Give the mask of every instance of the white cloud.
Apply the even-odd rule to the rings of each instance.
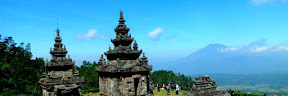
[[[277,49],[278,50],[282,50],[286,49],[282,47],[278,48],[278,46],[269,46],[265,43],[267,43],[267,39],[263,39],[255,41],[254,41],[247,45],[242,46],[238,46],[228,47],[224,49],[219,50],[222,52],[269,52]],[[287,46],[287,50],[288,52],[288,48]]]
[[[250,2],[254,5],[261,5],[266,4],[279,3],[285,3],[288,1],[286,0],[250,0]]]
[[[267,46],[255,47],[251,46],[239,47],[229,47],[224,49],[220,49],[220,52],[279,52],[288,51],[288,46],[285,46],[281,45],[279,46]]]
[[[157,27],[156,29],[151,32],[150,31],[148,36],[153,40],[158,40],[160,35],[165,31],[160,27]]]
[[[273,46],[266,44],[267,40],[265,39],[260,40],[254,41],[247,45],[241,46],[231,46],[226,48],[220,49],[220,52],[251,52],[255,53],[260,52],[281,52],[288,51],[288,45],[287,43],[288,41],[283,42],[278,45]]]
[[[229,48],[221,49],[219,50],[222,52],[235,51],[237,51],[241,49],[243,47],[227,47]]]
[[[95,36],[97,31],[95,30],[97,29],[91,29],[87,32],[89,33],[82,34],[78,34],[77,37],[79,39],[87,39],[91,38]]]
[[[258,47],[244,46],[246,47],[230,47],[223,49],[220,50],[220,52],[263,52],[267,51],[271,49],[275,49],[276,48],[266,46]]]
[[[288,51],[288,46],[279,46],[277,47],[272,51]]]
[[[250,52],[262,52],[267,50],[271,47],[264,46],[262,47],[260,47],[250,48]]]
[[[75,37],[78,39],[88,39],[96,37],[99,38],[105,38],[109,36],[107,35],[103,35],[97,32],[96,29],[91,29],[87,32],[89,33],[81,34],[79,34]]]

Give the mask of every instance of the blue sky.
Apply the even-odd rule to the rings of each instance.
[[[173,0],[121,0],[108,0],[98,1],[94,0],[81,2],[74,0],[65,1],[55,0],[0,0],[0,34],[4,36],[12,36],[16,42],[31,43],[34,57],[38,57],[51,58],[49,53],[50,47],[53,47],[54,41],[56,35],[57,21],[59,17],[59,24],[60,34],[71,58],[75,60],[77,65],[80,65],[83,60],[98,61],[101,54],[107,51],[109,46],[113,46],[109,39],[115,38],[115,34],[114,29],[118,24],[120,9],[124,12],[124,17],[126,24],[130,29],[131,34],[137,41],[139,48],[145,52],[150,64],[155,65],[163,61],[172,61],[186,56],[204,47],[209,44],[218,43],[233,47],[238,46],[245,46],[258,41],[265,41],[265,47],[276,47],[288,41],[288,0],[183,0],[179,1]],[[285,45],[284,49],[288,49]]]

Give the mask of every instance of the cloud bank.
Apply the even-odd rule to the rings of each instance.
[[[275,46],[269,46],[266,44],[267,40],[265,39],[261,39],[263,40],[260,40],[252,42],[249,44],[245,46],[233,46],[221,49],[219,50],[222,52],[254,52],[252,53],[259,52],[277,52],[288,51],[288,45],[286,44],[282,44]]]

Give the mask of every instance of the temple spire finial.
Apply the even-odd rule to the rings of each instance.
[[[57,27],[56,33],[57,31],[57,36],[59,36],[59,29]]]
[[[120,11],[120,19],[123,19],[123,11]]]
[[[58,23],[59,19],[57,17],[57,30],[58,28]]]
[[[57,31],[57,36],[61,36],[59,34],[58,24],[58,20],[59,20],[57,17],[57,26],[56,33]]]

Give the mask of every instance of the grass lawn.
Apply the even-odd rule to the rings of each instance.
[[[98,91],[97,93],[91,93],[83,94],[83,96],[99,96],[99,95]]]
[[[167,96],[167,91],[164,89],[160,89],[160,93],[159,94],[156,87],[153,91],[155,96]],[[170,91],[170,95],[168,96],[180,96],[186,91],[183,91],[179,92],[179,95],[175,95],[176,93],[175,89],[174,91]],[[99,95],[98,91],[97,93],[92,93],[82,94],[85,96],[99,96]]]
[[[167,91],[164,89],[160,89],[160,93],[159,94],[157,89],[156,87],[153,91],[155,96],[167,96]],[[181,96],[185,91],[182,90],[181,93],[180,91],[178,95],[176,95],[176,90],[173,91],[170,91],[170,95],[168,96]]]

